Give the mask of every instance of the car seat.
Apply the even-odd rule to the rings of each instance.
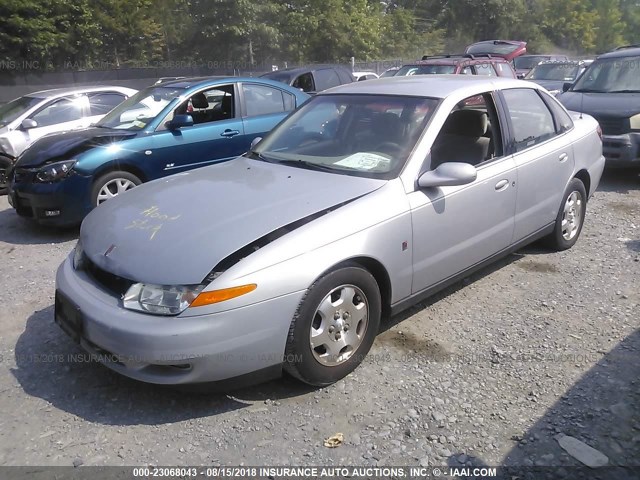
[[[488,127],[488,118],[485,112],[469,109],[455,111],[450,114],[436,140],[432,149],[431,164],[432,169],[445,162],[462,162],[476,165],[488,158],[491,140],[486,135]]]

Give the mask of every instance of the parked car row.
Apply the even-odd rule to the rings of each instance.
[[[264,135],[293,110],[308,99],[308,94],[270,79],[234,78],[203,78],[174,80],[151,86],[130,97],[89,128],[69,131],[45,137],[23,153],[10,171],[9,201],[19,215],[32,218],[42,224],[62,226],[79,224],[87,213],[100,204],[144,182],[213,163],[231,159],[247,151],[253,139]]]
[[[633,63],[640,60],[640,48],[626,48],[599,57],[557,97],[533,81],[518,80],[511,61],[526,48],[523,42],[489,41],[465,54],[429,56],[376,79],[356,82],[353,73],[334,66],[281,70],[256,78],[168,79],[130,96],[91,127],[42,137],[25,150],[9,170],[9,199],[17,213],[48,225],[82,224],[76,248],[57,270],[54,319],[75,342],[110,368],[133,379],[160,384],[191,384],[264,381],[286,372],[310,385],[328,385],[348,375],[364,360],[376,336],[383,315],[395,314],[529,242],[542,239],[554,250],[566,250],[576,244],[585,220],[587,202],[596,189],[615,142],[622,162],[640,161],[640,109],[635,106],[639,90]],[[617,131],[605,127],[607,116],[576,113],[598,105],[599,94],[615,114]],[[619,104],[604,95],[620,95]]]

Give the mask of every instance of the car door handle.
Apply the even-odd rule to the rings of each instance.
[[[563,153],[559,155],[559,161],[562,162],[566,161],[568,159],[568,155],[567,153]]]
[[[500,181],[495,185],[495,190],[498,191],[502,191],[509,187],[509,183],[510,183],[508,179],[504,179]]]
[[[230,138],[235,136],[239,134],[241,132],[238,130],[234,130],[226,129],[225,131],[220,134],[223,137]]]

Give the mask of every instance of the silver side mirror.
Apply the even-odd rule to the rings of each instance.
[[[21,121],[21,128],[25,130],[34,129],[32,128],[37,128],[38,125],[36,121],[32,119],[28,118]]]
[[[418,186],[422,188],[465,185],[471,183],[477,179],[477,169],[472,165],[467,163],[457,162],[448,162],[440,165],[434,170],[423,173],[418,180]]]

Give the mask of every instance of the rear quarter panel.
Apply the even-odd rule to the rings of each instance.
[[[602,142],[597,132],[598,122],[592,117],[588,115],[570,112],[574,123],[574,128],[570,135],[572,140],[576,174],[583,170],[588,171],[590,182],[588,196],[592,196],[598,186],[604,169],[605,161],[602,151]]]

